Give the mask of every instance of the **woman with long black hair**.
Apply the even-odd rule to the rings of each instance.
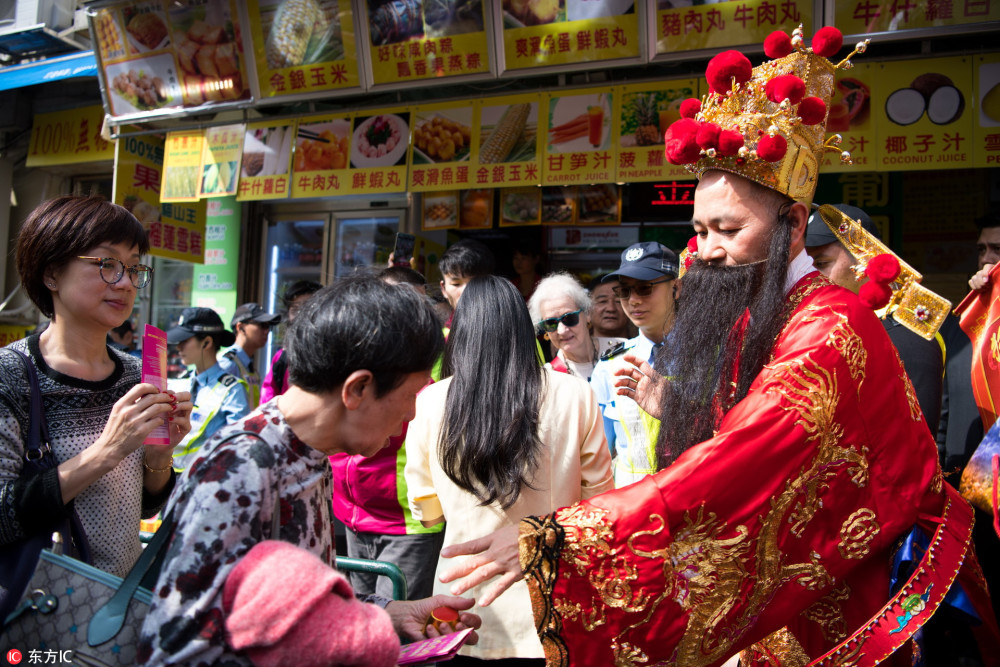
[[[534,328],[520,292],[507,280],[492,276],[473,278],[459,301],[444,355],[444,380],[428,387],[418,396],[416,416],[409,426],[405,475],[412,514],[427,526],[447,520],[445,546],[485,536],[526,516],[545,513],[613,488],[611,464],[595,395],[583,379],[541,368],[536,349]],[[475,609],[484,620],[478,646],[464,648],[454,664],[474,664],[487,659],[493,665],[540,663],[544,653],[536,634],[526,585],[522,580],[489,607]],[[437,581],[435,591],[447,592],[447,586]]]

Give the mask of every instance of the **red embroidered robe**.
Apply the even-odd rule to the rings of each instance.
[[[923,420],[915,394],[881,322],[851,294],[813,272],[801,280],[789,295],[790,319],[775,342],[772,358],[754,381],[746,397],[725,414],[716,436],[689,449],[666,469],[635,484],[521,524],[521,563],[530,587],[537,626],[550,666],[714,665],[755,644],[743,659],[758,664],[804,665],[838,644],[877,612],[888,599],[891,547],[922,515],[941,516],[944,499],[936,446]],[[986,591],[981,581],[972,581],[979,595]]]

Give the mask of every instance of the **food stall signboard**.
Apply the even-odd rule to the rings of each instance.
[[[116,153],[112,200],[133,213],[148,233],[151,255],[198,263],[205,262],[205,236],[206,202],[174,203],[160,203],[161,176],[164,163],[164,139],[150,136],[122,136],[116,143]]]
[[[454,229],[459,227],[459,202],[461,193],[456,190],[447,191],[425,192],[422,197],[421,230],[426,231],[445,229]]]
[[[369,51],[373,85],[394,84],[438,78],[471,75],[489,75],[490,69],[487,35],[484,28],[484,0],[366,0],[362,3],[368,34],[364,41]]]
[[[571,91],[551,95],[542,112],[543,125],[545,129],[542,178],[542,185],[564,185],[614,182],[617,148],[612,141],[611,122],[614,95],[610,89],[592,89],[585,91]]]
[[[660,55],[686,51],[761,43],[773,31],[782,30],[789,34],[802,23],[806,36],[812,35],[813,13],[813,3],[808,0],[785,0],[779,3],[768,0],[726,0],[715,3],[658,10],[656,17],[656,54]]]
[[[875,64],[872,88],[878,146],[876,150],[878,171],[902,171],[965,168],[972,167],[974,122],[972,71],[971,59],[965,56],[914,61],[895,61]]]
[[[300,119],[297,127],[293,161],[292,198],[303,198],[352,194],[381,194],[405,192],[407,187],[407,153],[410,137],[410,110],[401,107],[370,111],[353,115],[319,116]]]
[[[481,103],[479,111],[479,123],[473,129],[473,145],[478,149],[472,157],[473,187],[537,186],[541,180],[541,148],[539,144],[539,127],[548,101],[536,93],[486,99]]]
[[[541,221],[541,198],[542,188],[536,187],[503,188],[499,194],[500,210],[499,221],[500,227],[515,226],[539,225]]]
[[[877,170],[876,164],[878,148],[875,123],[871,112],[873,81],[879,69],[874,63],[854,63],[854,67],[848,70],[838,69],[835,74],[834,93],[830,104],[827,123],[827,134],[840,134],[842,138],[841,149],[850,152],[852,163],[843,163],[838,152],[826,152],[822,158],[821,173],[850,172],[868,172]]]
[[[227,196],[236,194],[239,169],[244,142],[245,127],[242,123],[208,128],[204,133],[202,159],[199,174],[199,194],[201,198]]]
[[[607,0],[603,2],[580,0],[525,2],[518,0],[502,0],[504,66],[507,71],[623,59],[638,59],[641,53],[637,14],[633,0]]]
[[[889,31],[898,31],[956,26],[1000,20],[1000,3],[989,0],[931,0],[927,2],[899,2],[895,0],[836,0],[834,10],[835,24],[847,36]]]
[[[115,146],[100,135],[104,117],[104,109],[99,104],[82,108],[36,115],[33,123],[29,150],[26,160],[26,166],[31,167],[79,163],[114,159]]]
[[[160,193],[160,202],[184,202],[197,201],[199,197],[199,187],[204,139],[204,134],[201,130],[171,132],[167,134],[164,149],[163,172]]]
[[[660,181],[665,179],[691,178],[684,167],[667,163],[664,154],[664,134],[668,126],[679,118],[679,105],[686,99],[698,96],[698,83],[695,79],[680,80],[622,86],[615,89],[615,108],[613,117],[620,120],[615,125],[616,134],[614,138],[617,145],[617,167],[614,182]]]
[[[262,97],[273,97],[347,89],[360,87],[351,0],[248,0],[247,4],[259,89]]]
[[[292,149],[296,131],[296,122],[263,121],[249,124],[243,140],[243,149],[237,197],[238,201],[278,199],[288,199],[291,194],[290,178]]]
[[[128,2],[110,2],[86,8],[93,32],[97,35],[97,54],[105,106],[115,121],[136,120],[196,109],[202,110],[250,98],[247,82],[237,10],[235,0],[133,0]]]
[[[435,190],[457,190],[469,188],[474,175],[469,169],[473,156],[478,155],[478,146],[473,146],[473,128],[481,126],[478,120],[479,107],[470,102],[426,105],[413,108],[413,137],[410,148],[409,192],[425,192]],[[474,138],[480,138],[477,132]]]
[[[1000,167],[1000,55],[996,54],[976,56],[973,63],[976,86],[974,99],[979,102],[974,111],[977,115],[975,129],[974,162],[976,167]]]

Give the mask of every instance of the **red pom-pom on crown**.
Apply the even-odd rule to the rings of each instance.
[[[837,28],[830,26],[821,28],[817,31],[812,40],[812,46],[814,53],[823,57],[830,58],[837,54],[843,45],[843,35]]]
[[[700,156],[701,149],[696,140],[699,124],[693,119],[682,118],[669,126],[663,139],[665,144],[664,155],[670,164],[679,165],[688,164],[696,161]]]
[[[706,69],[706,78],[713,93],[723,94],[731,90],[734,82],[739,86],[751,79],[752,75],[752,64],[746,56],[738,51],[728,50],[717,55],[710,60]]]
[[[797,111],[803,125],[815,125],[821,123],[825,119],[827,111],[827,107],[824,101],[818,97],[807,97],[800,102]]]
[[[720,132],[720,127],[713,123],[706,122],[701,123],[696,136],[696,140],[699,146],[705,150],[717,148]]]
[[[759,139],[756,151],[759,158],[769,162],[776,162],[781,160],[785,155],[787,151],[787,140],[779,134],[772,136],[765,134]]]
[[[769,99],[776,104],[780,104],[784,99],[789,99],[790,103],[794,105],[799,103],[804,97],[806,90],[804,81],[800,78],[792,74],[774,77],[765,84],[765,93]]]
[[[686,246],[689,253],[696,254],[698,251],[697,236],[694,236],[689,239]]]
[[[764,50],[765,54],[768,58],[775,59],[782,58],[792,53],[793,49],[791,39],[788,34],[779,30],[771,33],[764,41]]]
[[[892,289],[886,284],[879,283],[873,280],[870,280],[860,287],[858,295],[863,304],[875,310],[880,309],[888,305],[892,295]]]
[[[681,118],[688,118],[693,119],[701,110],[701,101],[697,98],[688,98],[682,102],[679,108],[679,114]]]
[[[718,139],[717,154],[723,157],[731,157],[737,155],[740,148],[744,146],[745,141],[743,136],[740,132],[729,129],[725,129],[720,132]]]
[[[883,253],[872,258],[867,264],[865,272],[866,276],[873,281],[884,284],[888,284],[894,280],[899,276],[901,269],[898,259],[891,254]]]

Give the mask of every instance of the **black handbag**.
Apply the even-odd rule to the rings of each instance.
[[[47,529],[35,530],[23,540],[0,546],[0,622],[13,611],[22,597],[35,569],[42,551],[51,545],[53,533],[60,533],[65,552],[84,562],[90,562],[91,553],[80,521],[74,509],[68,518],[63,519]],[[40,474],[59,465],[50,447],[50,440],[44,413],[38,378],[32,361],[21,352],[8,348],[2,349],[16,356],[24,366],[30,390],[29,429],[25,444],[25,459],[21,474],[24,478]]]

